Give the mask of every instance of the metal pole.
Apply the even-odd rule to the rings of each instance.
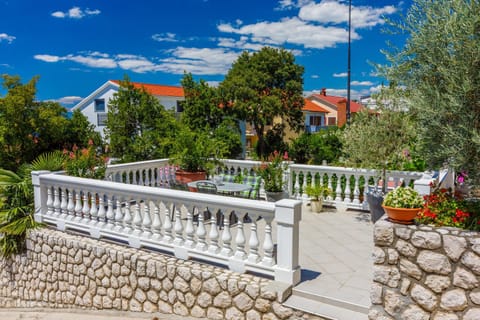
[[[349,8],[348,29],[348,48],[347,69],[347,93],[346,114],[346,120],[348,126],[350,123],[351,112],[350,109],[350,94],[351,88],[350,90],[351,78],[351,0],[349,0]]]

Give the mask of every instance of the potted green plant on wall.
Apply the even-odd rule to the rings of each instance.
[[[206,179],[208,173],[212,172],[218,160],[223,157],[227,149],[224,143],[214,138],[206,132],[201,131],[199,132],[191,131],[186,128],[182,128],[176,136],[173,146],[173,153],[170,157],[171,163],[177,166],[176,175],[177,182],[184,184],[193,181],[202,180]]]
[[[316,184],[312,185],[308,185],[305,189],[306,194],[310,197],[311,212],[312,211],[318,213],[322,211],[323,205],[323,201],[324,197],[328,195],[331,190],[327,187],[322,185]]]
[[[288,196],[285,189],[286,186],[284,176],[284,171],[287,169],[288,165],[286,161],[288,161],[288,154],[286,151],[282,156],[279,151],[275,151],[267,158],[268,162],[263,162],[258,170],[258,174],[262,177],[263,181],[264,187],[268,201],[277,201],[284,198]]]
[[[382,189],[378,190],[376,180],[372,189],[366,194],[372,217],[373,223],[385,213],[382,207],[383,197],[387,190],[386,172],[388,168],[397,166],[405,160],[405,150],[409,150],[416,137],[416,133],[412,119],[412,115],[408,111],[408,106],[402,96],[403,90],[392,85],[387,88],[383,88],[381,92],[375,96],[378,106],[375,110],[363,110],[355,115],[351,125],[345,128],[340,137],[342,144],[342,149],[350,165],[379,170],[382,181]]]
[[[382,207],[384,208],[390,220],[397,223],[404,224],[413,224],[413,221],[416,217],[418,212],[420,211],[424,204],[423,200],[419,193],[410,187],[398,187],[386,194]]]

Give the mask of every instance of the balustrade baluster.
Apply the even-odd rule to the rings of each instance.
[[[369,189],[369,181],[371,176],[365,175],[364,176],[364,185],[363,200],[363,204],[364,206],[367,205],[367,193]]]
[[[54,187],[54,200],[53,202],[54,214],[56,217],[60,217],[61,212],[60,203],[60,195],[59,193],[60,191],[58,187]]]
[[[193,248],[195,243],[194,238],[194,231],[195,233],[193,222],[193,213],[196,208],[190,205],[187,209],[187,219],[185,228],[185,232],[186,240],[184,246],[188,248]]]
[[[113,207],[113,202],[112,195],[108,194],[106,194],[107,199],[107,203],[106,222],[109,229],[113,229],[115,213]]]
[[[344,202],[347,203],[351,203],[351,192],[350,183],[351,175],[345,175],[346,181],[345,191],[345,195]]]
[[[356,204],[360,204],[359,197],[360,193],[359,184],[360,176],[356,175],[354,175],[355,182],[354,187],[354,196],[353,203]]]
[[[74,210],[75,206],[74,197],[74,191],[75,190],[72,189],[68,190],[68,199],[67,210],[68,214],[63,218],[67,219],[71,219],[75,214]]]
[[[147,186],[151,186],[151,176],[152,170],[150,169],[145,169],[145,178],[144,185]]]
[[[337,181],[335,193],[336,193],[335,201],[337,202],[341,202],[342,201],[341,192],[342,194],[341,181],[342,176],[343,175],[339,174],[337,176]]]
[[[140,235],[142,232],[142,223],[143,219],[141,213],[140,202],[138,198],[136,199],[135,200],[134,211],[133,220],[133,224],[134,232],[132,232],[136,235]]]
[[[272,230],[271,226],[272,218],[266,219],[264,218],[266,223],[265,228],[265,236],[263,246],[264,255],[261,264],[267,266],[272,266],[275,264],[274,249],[274,245],[272,235]]]
[[[143,231],[142,236],[149,238],[152,234],[151,230],[152,224],[150,208],[150,201],[147,197],[144,202],[144,213],[142,223],[142,229]]]
[[[146,170],[140,169],[138,172],[138,180],[137,185],[143,186],[145,185],[143,177],[144,173],[146,174]]]
[[[77,221],[81,221],[82,217],[82,208],[83,208],[81,199],[82,195],[80,190],[76,189],[75,192],[75,206],[74,210],[75,212],[75,216],[74,220]]]
[[[172,242],[173,238],[172,229],[171,212],[174,212],[174,205],[172,202],[169,206],[165,205],[165,211],[164,209],[165,218],[164,227],[163,225],[164,231],[164,238],[167,243],[168,243]]]
[[[90,211],[89,200],[89,195],[88,191],[85,191],[83,194],[83,199],[82,216],[83,214],[82,221],[84,223],[88,223],[90,222],[89,215]]]
[[[53,202],[53,195],[52,186],[47,186],[47,200],[46,204],[47,208],[47,215],[53,215],[54,211]]]
[[[327,174],[328,180],[328,188],[331,190],[333,190],[333,174]],[[332,192],[329,192],[327,198],[328,202],[329,201],[333,200],[333,197]]]
[[[258,216],[256,215],[251,215],[250,213],[251,227],[250,226],[251,233],[250,231],[249,248],[248,261],[253,263],[257,263],[259,260],[258,250],[259,246],[259,242],[257,232],[257,220]]]
[[[61,197],[60,210],[61,212],[60,217],[64,219],[67,215],[67,207],[68,203],[67,190],[66,188],[63,188],[59,191],[61,191]]]
[[[207,247],[205,236],[206,236],[206,231],[204,223],[204,213],[202,209],[201,212],[199,208],[198,221],[198,226],[196,231],[197,239],[197,243],[196,248],[201,251],[205,251]]]
[[[219,239],[219,235],[216,216],[219,211],[219,208],[211,208],[212,214],[212,216],[210,224],[210,230],[208,238],[209,238],[210,242],[210,244],[208,248],[208,252],[216,254],[218,253],[220,249],[218,243]]]
[[[99,208],[97,218],[98,216],[98,225],[100,228],[104,226],[105,224],[106,211],[105,208],[105,201],[104,194],[98,194],[99,200]]]
[[[152,226],[153,238],[157,240],[161,238],[161,229],[162,223],[160,217],[160,212],[159,207],[156,202],[152,202],[153,210],[153,219]]]
[[[132,184],[137,185],[138,185],[138,180],[137,175],[138,171],[134,170],[132,172]]]
[[[90,199],[92,206],[91,204],[90,215],[91,219],[89,223],[92,225],[96,224],[98,219],[98,210],[97,205],[98,198],[97,194],[93,193],[91,193],[91,195]]]
[[[122,198],[124,197],[118,196],[117,196],[115,213],[114,220],[115,228],[113,228],[117,231],[121,231],[122,229],[123,216],[122,209]]]
[[[132,225],[133,218],[130,211],[130,200],[127,196],[125,199],[125,212],[123,220],[124,231],[126,234],[130,234],[133,230]]]
[[[222,238],[221,236],[222,242],[222,248],[220,252],[220,254],[224,256],[229,257],[232,255],[231,243],[232,237],[230,230],[230,215],[234,213],[225,213],[224,211],[223,218],[223,225]]]
[[[131,178],[130,180],[131,171],[127,171],[127,169],[124,173],[126,182],[126,184],[131,184]]]
[[[243,219],[245,215],[245,213],[238,215],[236,211],[235,213],[237,216],[238,220],[237,227],[237,232],[235,240],[235,247],[234,252],[235,250],[234,256],[235,258],[240,260],[244,260],[246,256],[245,245],[246,241],[244,231]]]
[[[180,203],[176,203],[174,204],[175,216],[174,231],[175,233],[174,244],[179,246],[183,244],[183,226],[181,216],[181,205]]]

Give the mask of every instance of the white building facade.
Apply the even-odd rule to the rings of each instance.
[[[104,139],[105,136],[104,130],[109,108],[109,103],[115,93],[119,91],[120,82],[116,80],[109,80],[72,108],[72,111],[79,109],[85,117],[95,126],[95,130],[101,134]],[[181,102],[185,100],[183,88],[178,86],[170,86],[132,82],[135,88],[143,88],[158,99],[161,105],[162,105],[168,110],[175,110],[176,114],[182,112]]]

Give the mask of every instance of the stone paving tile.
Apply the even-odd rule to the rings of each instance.
[[[303,281],[296,288],[310,293],[329,297],[368,307],[370,303],[370,287],[372,276],[372,263],[371,256],[373,248],[373,225],[370,221],[370,215],[364,212],[339,210],[329,208],[324,212],[318,214],[310,212],[305,205],[302,209],[302,219],[300,223],[300,264],[303,270],[302,277]]]

